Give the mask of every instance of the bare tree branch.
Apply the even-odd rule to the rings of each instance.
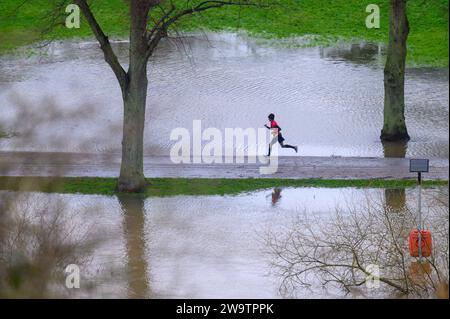
[[[116,76],[123,91],[127,84],[127,75],[125,71],[118,60],[118,59],[112,48],[108,38],[104,33],[93,14],[89,6],[85,0],[75,0],[75,2],[80,8],[96,38],[99,43],[104,55],[106,61],[110,66]]]
[[[163,12],[163,14],[150,31],[147,36],[148,44],[147,58],[150,57],[161,39],[167,35],[167,31],[170,26],[185,16],[203,12],[207,10],[220,8],[226,6],[250,6],[267,7],[267,6],[252,2],[248,0],[234,1],[206,0],[196,5],[177,12],[173,1],[168,11],[165,11],[161,6],[160,8]]]

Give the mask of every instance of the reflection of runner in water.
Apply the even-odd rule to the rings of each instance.
[[[271,197],[271,200],[272,206],[275,206],[276,204],[280,199],[282,197],[281,194],[282,189],[278,188],[274,188],[271,194],[267,195],[266,194],[266,198]]]
[[[281,197],[281,189],[277,188],[275,188],[272,193],[272,205],[274,206],[278,201]]]
[[[270,156],[272,146],[278,141],[282,148],[291,148],[295,150],[296,153],[298,149],[297,146],[288,145],[283,143],[285,139],[282,136],[281,131],[280,133],[281,129],[275,120],[275,115],[271,113],[272,114],[269,114],[268,118],[270,122],[270,127],[266,125],[265,126],[265,127],[272,131],[273,137],[269,145],[268,153],[267,156]]]

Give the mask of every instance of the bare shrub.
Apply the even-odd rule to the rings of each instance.
[[[441,201],[429,206],[425,222],[432,230],[434,243],[432,256],[422,263],[415,258],[410,257],[408,247],[408,233],[416,224],[414,213],[406,207],[401,210],[393,209],[381,201],[377,201],[367,195],[365,203],[361,205],[348,203],[345,208],[337,208],[332,216],[324,217],[312,216],[306,213],[295,220],[290,228],[277,232],[268,232],[266,239],[272,261],[273,269],[281,278],[280,292],[284,295],[295,295],[299,289],[310,289],[314,284],[327,288],[342,289],[348,294],[355,296],[374,297],[384,296],[393,297],[436,297],[439,290],[448,285],[448,264],[449,260],[448,249],[449,220],[448,199],[444,200],[443,192],[448,194],[448,189],[438,191],[436,195]],[[369,265],[377,265],[380,270],[379,276],[380,288],[375,290],[366,288],[366,278],[372,274]]]
[[[0,298],[34,298],[65,297],[69,292],[64,289],[65,277],[64,268],[70,264],[85,265],[89,260],[89,253],[94,246],[94,242],[88,238],[89,227],[80,231],[80,227],[76,227],[73,220],[75,216],[72,211],[70,215],[64,204],[56,199],[32,196],[23,196],[12,193],[2,193],[0,204]]]

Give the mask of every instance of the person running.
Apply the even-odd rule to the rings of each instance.
[[[288,144],[284,144],[284,139],[281,133],[281,128],[280,128],[275,120],[275,116],[272,112],[268,117],[270,123],[270,127],[266,124],[264,125],[267,129],[272,130],[273,137],[269,145],[268,153],[267,156],[271,156],[271,149],[274,144],[278,141],[282,148],[289,148],[294,149],[297,154],[298,149],[297,146],[293,146]]]

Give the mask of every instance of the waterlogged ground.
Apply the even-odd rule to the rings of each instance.
[[[267,237],[278,232],[287,233],[294,227],[294,219],[309,217],[333,218],[336,208],[363,207],[370,200],[373,205],[386,204],[393,209],[392,215],[405,208],[416,211],[416,190],[350,189],[289,188],[285,189],[270,189],[237,196],[179,196],[164,198],[115,197],[1,192],[0,197],[4,203],[15,197],[17,205],[13,215],[26,216],[32,221],[40,207],[45,207],[46,216],[56,205],[65,212],[60,219],[70,231],[65,231],[63,238],[87,238],[95,243],[91,250],[82,248],[79,252],[87,255],[81,267],[81,289],[69,291],[64,288],[64,279],[54,282],[51,289],[56,295],[61,294],[67,297],[124,297],[175,298],[296,298],[361,297],[357,294],[345,295],[343,291],[335,287],[324,289],[313,279],[309,290],[284,291],[279,289],[283,278],[271,266],[274,261],[267,242]],[[448,188],[425,189],[423,209],[425,227],[433,232],[436,251],[447,266],[448,277],[448,230]],[[381,289],[372,292],[367,296],[378,297],[394,297]],[[77,253],[65,259],[63,263],[72,263],[76,258]],[[444,215],[438,215],[434,209],[444,209]],[[407,256],[405,262],[410,263],[414,260]]]
[[[224,33],[183,37],[183,42],[172,40],[163,42],[150,63],[145,139],[145,152],[150,155],[168,155],[172,144],[169,133],[178,126],[192,131],[192,120],[202,120],[202,128],[215,127],[223,132],[224,128],[257,128],[266,123],[267,113],[275,113],[288,143],[299,145],[299,154],[317,156],[410,156],[448,159],[449,78],[447,69],[408,69],[406,76],[406,119],[411,139],[406,149],[400,145],[382,145],[379,140],[382,123],[383,95],[383,50],[376,44],[367,43],[339,45],[333,48],[298,48],[296,40],[266,43],[233,34]],[[44,54],[18,57],[0,56],[0,130],[16,137],[0,139],[0,151],[18,150],[94,152],[116,152],[120,151],[122,109],[121,94],[113,74],[104,61],[96,42],[54,42]],[[126,61],[128,43],[119,41],[114,46],[122,60]],[[281,150],[280,155],[296,155],[290,150]],[[234,145],[245,148],[249,145]]]

